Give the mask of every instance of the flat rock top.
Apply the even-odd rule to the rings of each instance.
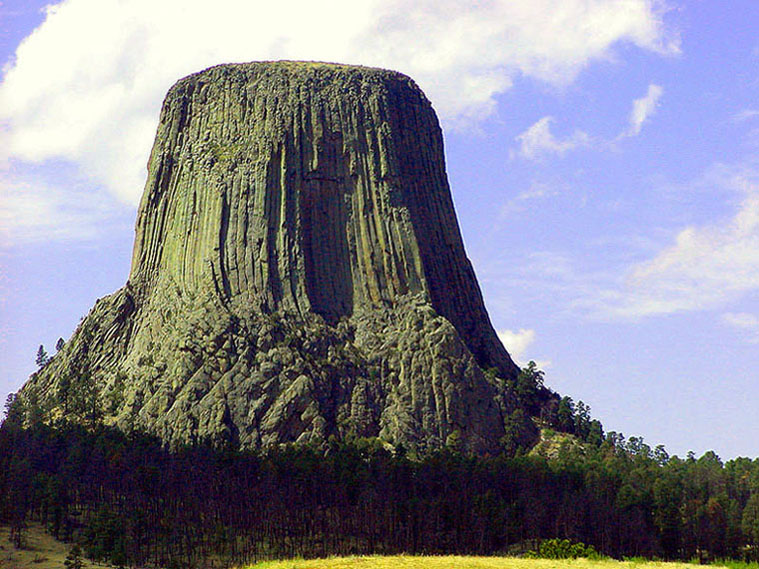
[[[222,64],[214,66],[180,79],[169,91],[169,97],[177,90],[182,90],[192,83],[221,81],[232,79],[250,81],[266,77],[281,77],[289,82],[297,82],[305,84],[312,88],[320,83],[340,83],[346,86],[360,84],[388,88],[392,86],[403,89],[410,89],[426,101],[425,95],[411,78],[399,72],[380,68],[324,62],[300,61],[257,61],[255,62]],[[350,88],[343,95],[350,96]]]

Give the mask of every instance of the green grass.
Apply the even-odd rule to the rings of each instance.
[[[732,560],[724,560],[712,563],[712,565],[721,567],[725,567],[728,569],[759,569],[759,562],[748,562]],[[695,561],[692,563],[696,563]]]
[[[9,532],[7,527],[0,526],[0,569],[63,569],[65,560],[71,545],[55,540],[40,524],[30,523],[28,528],[24,535],[24,547],[17,550],[9,540]],[[106,565],[93,563],[88,560],[83,559],[85,569],[109,567]]]
[[[575,559],[558,560],[505,557],[425,556],[392,556],[339,557],[324,559],[306,560],[302,559],[264,562],[249,566],[245,569],[448,569],[693,569],[693,564],[652,561],[637,558],[624,561]],[[30,524],[26,534],[24,549],[17,550],[9,541],[8,528],[0,526],[0,569],[60,569],[71,545],[57,541],[39,524]],[[713,567],[719,566],[731,569],[759,569],[759,564],[727,561],[723,563],[715,563]],[[85,561],[85,568],[103,568],[109,566]]]
[[[308,560],[295,560],[264,562],[248,567],[248,569],[389,569],[397,568],[406,569],[660,569],[692,569],[692,565],[685,563],[674,563],[654,561],[626,561],[575,559],[559,560],[500,557],[432,556],[374,556],[372,557],[351,557]]]

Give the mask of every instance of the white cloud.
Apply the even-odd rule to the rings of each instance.
[[[588,145],[590,139],[586,133],[578,130],[569,137],[562,140],[556,138],[550,130],[550,125],[554,117],[546,116],[539,120],[522,133],[516,137],[520,144],[519,155],[529,159],[534,159],[551,154],[562,155],[566,152],[575,148]]]
[[[743,122],[751,120],[759,116],[759,110],[755,109],[745,109],[735,114],[732,118],[734,122]]]
[[[535,179],[530,182],[529,186],[514,197],[504,203],[499,210],[494,230],[500,230],[502,222],[508,221],[509,217],[520,212],[526,211],[530,207],[535,207],[535,203],[544,200],[549,200],[558,196],[571,190],[571,186],[562,180],[555,179],[551,180],[541,180]]]
[[[562,155],[571,150],[591,144],[591,137],[583,131],[577,130],[569,137],[562,139],[557,138],[550,130],[553,117],[547,116],[539,120],[515,138],[520,142],[519,155],[528,159],[534,159],[553,154]],[[646,93],[643,97],[634,100],[629,118],[629,125],[615,140],[639,135],[644,124],[655,112],[659,104],[659,100],[663,94],[663,89],[660,85],[650,84]],[[596,143],[602,146],[613,144],[614,141],[605,141],[596,139]],[[750,111],[745,111],[741,115],[745,119],[750,117]]]
[[[523,363],[526,352],[529,346],[534,342],[536,335],[535,331],[531,329],[521,329],[517,332],[507,329],[497,330],[497,335],[506,349],[515,361],[519,363]]]
[[[713,165],[700,177],[681,187],[679,191],[706,192],[707,187],[724,202],[735,202],[734,209],[707,223],[690,225],[666,232],[660,229],[646,235],[615,235],[613,239],[599,242],[581,255],[547,251],[532,251],[522,259],[481,269],[488,279],[499,281],[504,294],[510,294],[508,287],[518,290],[525,302],[542,302],[548,297],[556,304],[554,310],[564,312],[567,317],[581,315],[592,319],[633,321],[648,317],[687,312],[718,309],[744,301],[749,295],[759,293],[759,165],[751,163],[733,166]],[[748,322],[744,317],[725,320],[735,324]]]
[[[661,252],[651,260],[634,267],[629,276],[628,288],[633,292],[626,305],[620,308],[621,312],[637,316],[655,313],[664,313],[704,308],[726,302],[746,292],[759,288],[759,186],[746,187],[746,195],[736,215],[723,223],[700,227],[687,227],[679,232],[674,243]]]
[[[741,199],[732,217],[701,226],[688,226],[678,231],[672,242],[648,260],[632,265],[620,278],[609,275],[595,277],[595,286],[590,286],[590,280],[584,280],[587,294],[575,304],[592,310],[603,317],[633,319],[654,315],[715,308],[737,300],[750,292],[759,290],[759,175],[745,169],[731,175],[726,169],[723,184],[739,194]]]
[[[551,197],[558,195],[559,191],[557,190],[557,186],[564,186],[559,184],[551,184],[541,181],[533,180],[528,188],[517,195],[516,199],[520,201],[539,200]]]
[[[125,207],[106,195],[93,194],[86,188],[70,188],[65,192],[37,177],[32,183],[11,176],[0,182],[0,250],[16,245],[44,242],[50,240],[75,240],[95,238],[105,226],[113,228],[115,224],[125,224],[127,218],[124,214]]]
[[[678,41],[664,28],[662,12],[649,0],[534,0],[530,2],[458,0],[338,0],[329,4],[297,0],[269,3],[218,0],[212,9],[198,0],[65,0],[48,8],[45,22],[20,44],[13,60],[6,64],[0,88],[0,162],[40,163],[61,159],[74,164],[94,188],[111,193],[127,204],[136,204],[142,191],[146,163],[163,94],[180,77],[217,63],[281,58],[335,61],[389,67],[408,73],[421,84],[448,127],[460,127],[487,117],[495,109],[495,97],[511,87],[513,78],[520,74],[556,85],[567,85],[592,61],[612,58],[614,46],[622,41],[653,52],[669,54],[678,52]]]
[[[723,321],[730,325],[747,333],[748,335],[746,339],[749,343],[759,343],[759,318],[757,315],[743,312],[744,313],[727,313],[723,314]]]
[[[629,128],[620,136],[637,136],[641,131],[643,125],[655,112],[659,104],[659,100],[663,94],[663,89],[660,85],[650,84],[647,91],[646,95],[633,101],[633,107],[630,114],[629,121]]]

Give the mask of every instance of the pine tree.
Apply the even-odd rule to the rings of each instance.
[[[83,569],[84,565],[82,558],[82,554],[81,549],[77,543],[71,549],[68,554],[64,561],[64,567],[67,569]]]
[[[12,416],[15,404],[17,406],[16,399],[16,393],[10,393],[6,398],[4,409],[4,420],[5,420]]]
[[[57,342],[55,347],[56,351],[59,351],[64,347],[65,343],[65,342],[62,337],[60,337]]]
[[[99,393],[95,381],[90,372],[86,371],[79,371],[78,377],[67,386],[68,393],[69,393],[67,401],[68,409],[80,418],[89,421],[93,426],[101,418],[103,409],[101,407],[99,399]]]
[[[37,352],[36,360],[36,364],[41,368],[45,366],[49,362],[50,358],[45,349],[43,345],[40,345]]]
[[[71,396],[71,382],[70,375],[65,372],[59,377],[57,393],[58,398],[62,405],[64,414],[68,413]]]
[[[753,556],[755,560],[759,560],[759,531],[759,493],[752,493],[750,496],[742,514],[742,521],[741,526],[746,539],[752,544],[754,552]]]

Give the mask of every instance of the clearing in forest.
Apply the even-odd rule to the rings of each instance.
[[[272,562],[264,562],[248,567],[247,569],[424,569],[694,569],[692,564],[649,561],[632,561],[569,559],[562,560],[503,557],[432,556],[371,556],[369,557],[351,557],[308,560],[292,560]]]

